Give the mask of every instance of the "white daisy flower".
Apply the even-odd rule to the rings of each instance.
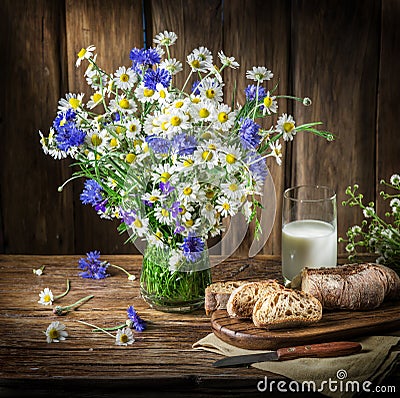
[[[231,130],[235,122],[236,112],[234,111],[231,112],[231,108],[228,105],[224,104],[218,104],[217,108],[215,108],[215,112],[214,112],[212,117],[213,119],[213,125],[215,129],[219,129],[225,132]]]
[[[171,96],[171,95],[168,90],[164,87],[162,83],[158,83],[156,86],[156,89],[154,95],[154,100],[158,101],[161,104],[168,104],[170,100]]]
[[[230,181],[226,183],[222,183],[221,188],[225,196],[233,201],[238,201],[244,195],[245,191],[243,187],[237,182],[233,181]]]
[[[44,290],[39,293],[39,298],[41,299],[37,302],[40,304],[45,305],[52,305],[54,298],[52,291],[47,287]]]
[[[182,203],[178,206],[180,207],[179,216],[182,221],[185,222],[188,220],[192,219],[192,215],[194,211],[194,207],[189,203],[183,204]]]
[[[177,189],[179,197],[181,204],[184,204],[192,201],[196,201],[197,196],[200,188],[200,185],[196,182],[188,182],[180,185]]]
[[[126,121],[123,124],[126,129],[126,130],[125,134],[127,138],[133,139],[137,137],[140,133],[142,127],[139,119],[137,118],[133,118]]]
[[[99,93],[98,91],[91,96],[89,101],[87,102],[87,106],[89,109],[93,109],[95,107],[103,101],[103,96],[100,91]]]
[[[101,89],[106,89],[108,84],[107,81],[107,75],[98,71],[99,70],[88,70],[85,74],[86,80],[89,86],[96,90]]]
[[[69,93],[65,95],[65,98],[61,98],[59,101],[58,106],[58,110],[62,112],[66,112],[69,108],[75,110],[82,106],[82,100],[84,96],[84,93],[77,94],[73,93]]]
[[[161,46],[169,46],[173,45],[176,41],[177,37],[176,33],[172,32],[169,32],[165,30],[164,32],[161,32],[156,35],[153,40],[154,43]]]
[[[269,148],[270,146],[272,156],[274,156],[276,161],[278,165],[281,165],[282,163],[282,145],[277,141],[275,142],[270,142],[269,144]]]
[[[201,214],[206,218],[208,222],[213,223],[215,222],[216,209],[212,203],[208,201],[208,202],[205,203],[202,209]]]
[[[393,214],[397,214],[400,213],[400,199],[398,198],[393,198],[390,202],[390,207],[392,208],[392,212]]]
[[[107,131],[104,129],[100,131],[96,130],[90,130],[86,136],[85,140],[88,146],[94,149],[98,152],[102,150],[106,147],[109,136]]]
[[[396,174],[393,174],[390,179],[390,182],[391,184],[397,186],[395,185],[400,185],[400,175]]]
[[[156,92],[155,90],[145,87],[144,83],[142,83],[135,89],[135,94],[138,100],[143,103],[153,103],[156,99],[156,95],[155,97]]]
[[[215,112],[215,105],[211,102],[202,101],[197,104],[193,104],[193,111],[192,116],[195,121],[206,122],[210,122],[212,119]]]
[[[201,58],[200,58],[192,53],[187,56],[187,62],[191,68],[193,72],[207,72],[208,70],[208,64],[206,60]]]
[[[156,183],[161,182],[166,183],[168,180],[173,186],[176,181],[176,174],[174,177],[174,174],[176,170],[176,166],[168,164],[169,163],[162,163],[157,166],[152,174],[152,181]]]
[[[240,66],[238,62],[236,61],[234,57],[229,57],[224,54],[223,51],[218,52],[218,54],[221,63],[225,66],[227,66],[233,69],[235,69],[239,67]]]
[[[222,166],[225,167],[228,172],[231,172],[236,170],[240,168],[241,166],[241,160],[243,155],[242,155],[241,151],[238,147],[234,146],[225,146],[227,147],[222,147],[220,152],[219,153],[219,158]]]
[[[283,134],[283,139],[286,141],[292,141],[296,132],[295,126],[295,122],[292,116],[285,113],[283,113],[279,118],[276,127],[277,131]]]
[[[375,215],[375,211],[373,207],[369,206],[367,206],[363,211],[364,217],[366,218],[370,218],[374,216]]]
[[[222,88],[224,84],[220,84],[216,79],[209,77],[207,77],[202,80],[198,86],[199,92],[200,90],[200,95],[206,100],[216,102],[221,102],[223,99],[223,92]]]
[[[172,215],[169,209],[165,208],[161,206],[157,206],[154,211],[154,215],[159,222],[163,224],[169,225],[171,223],[172,219]]]
[[[138,216],[136,216],[136,218],[132,225],[130,225],[133,229],[136,234],[140,237],[143,237],[147,235],[148,233],[149,219],[147,218],[142,218]]]
[[[68,336],[68,332],[64,329],[66,328],[64,324],[58,321],[53,321],[47,328],[46,332],[45,332],[47,339],[47,343],[57,342],[65,340]]]
[[[242,207],[242,212],[244,215],[248,223],[250,220],[250,218],[252,214],[252,209],[253,203],[247,200],[246,201]]]
[[[192,54],[197,58],[201,60],[206,62],[211,63],[213,62],[213,59],[211,51],[205,47],[201,46],[192,51]]]
[[[115,86],[123,90],[127,90],[133,87],[134,85],[137,81],[137,77],[136,73],[131,69],[133,68],[127,68],[124,66],[120,66],[115,73],[114,81],[115,85]]]
[[[141,199],[148,202],[153,203],[153,204],[162,200],[163,198],[164,200],[164,196],[159,189],[156,188],[151,191],[152,192],[147,192],[143,195],[142,195]]]
[[[132,344],[135,340],[131,329],[127,327],[124,327],[124,328],[117,330],[115,344],[117,345],[126,346]]]
[[[271,115],[271,113],[276,113],[278,108],[278,105],[276,100],[276,96],[271,96],[269,91],[268,91],[265,97],[264,96],[262,107],[264,117],[266,113],[269,115]]]
[[[132,114],[133,113],[137,110],[137,107],[135,102],[133,99],[129,99],[124,96],[126,95],[122,95],[117,99],[119,100],[113,99],[111,100],[109,106],[112,112],[116,112],[118,111],[122,113]]]
[[[34,275],[40,276],[42,275],[45,267],[45,265],[42,265],[40,268],[36,269],[34,269],[32,270]]]
[[[175,75],[183,70],[183,66],[181,62],[175,58],[171,58],[173,59],[167,59],[162,61],[159,65],[159,67],[167,70],[172,76]]]
[[[155,233],[147,236],[146,239],[150,245],[151,244],[154,245],[159,248],[164,248],[163,237],[162,231],[158,230]]]
[[[168,116],[165,126],[167,130],[167,133],[171,134],[175,133],[177,134],[190,128],[189,120],[189,116],[181,111],[181,110],[174,109]]]
[[[78,56],[76,63],[76,67],[79,67],[82,61],[82,60],[91,58],[93,55],[93,53],[96,49],[96,47],[92,45],[91,45],[86,48],[81,48],[81,49],[77,54],[77,58]]]
[[[219,164],[219,159],[217,149],[217,144],[211,142],[206,143],[198,147],[195,151],[193,155],[196,162],[196,164],[205,166],[210,169]]]
[[[229,215],[231,216],[236,214],[237,212],[237,205],[230,199],[226,197],[222,196],[217,199],[217,201],[216,210],[220,213],[222,217],[225,217]]]
[[[264,67],[253,67],[253,69],[246,72],[246,78],[261,83],[267,80],[269,80],[273,77],[273,73],[271,71]]]

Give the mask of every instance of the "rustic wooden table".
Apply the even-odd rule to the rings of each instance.
[[[109,268],[110,277],[102,280],[91,280],[79,278],[77,264],[79,256],[40,256],[0,255],[0,341],[1,374],[0,396],[18,396],[26,393],[30,396],[82,396],[86,397],[103,396],[156,396],[163,390],[163,396],[183,397],[187,396],[206,397],[210,396],[229,397],[241,395],[258,396],[257,384],[266,375],[270,379],[283,379],[282,376],[265,373],[253,368],[215,369],[211,364],[222,356],[206,352],[192,350],[192,344],[211,332],[210,320],[202,310],[187,314],[169,314],[153,310],[140,298],[138,284],[141,262],[141,256],[101,256],[105,260],[123,267],[138,278],[134,281],[129,281],[125,274],[113,268]],[[280,258],[275,256],[258,256],[252,259],[229,259],[213,268],[213,280],[273,278],[280,279]],[[113,338],[103,333],[93,333],[89,327],[77,322],[77,319],[103,327],[110,327],[126,322],[126,310],[129,305],[133,305],[141,317],[147,321],[148,329],[141,333],[135,333],[135,344],[126,347],[116,346]],[[93,299],[64,316],[53,315],[51,307],[38,304],[39,292],[48,286],[56,296],[64,291],[67,277],[71,283],[70,293],[52,305],[68,305],[89,294],[94,295]],[[43,332],[53,320],[59,320],[66,325],[69,336],[65,341],[48,344]],[[32,271],[44,265],[45,269],[42,276],[34,275]],[[399,369],[391,377],[390,382],[399,384]]]

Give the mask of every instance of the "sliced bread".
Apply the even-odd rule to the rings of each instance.
[[[244,284],[249,282],[247,281],[224,281],[212,283],[205,290],[205,309],[206,315],[210,315],[213,311],[221,309],[225,309],[229,298],[231,294],[235,289]]]
[[[286,328],[311,324],[319,321],[322,317],[322,305],[316,298],[309,294],[301,291],[285,288],[281,290],[272,292],[260,298],[255,304],[253,309],[252,318],[254,325],[261,328],[272,329]]]
[[[253,308],[258,299],[270,293],[282,290],[285,288],[275,280],[263,280],[265,281],[249,282],[244,284],[234,290],[231,294],[227,303],[226,308],[229,316],[239,318],[252,318]]]

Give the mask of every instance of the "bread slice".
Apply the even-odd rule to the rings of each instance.
[[[229,316],[239,318],[252,318],[253,308],[259,298],[267,294],[284,289],[285,288],[275,280],[265,280],[263,281],[251,282],[244,284],[233,291],[229,298],[226,308]]]
[[[259,299],[255,304],[253,309],[252,318],[254,325],[261,328],[272,329],[286,328],[311,324],[319,321],[322,317],[322,305],[316,298],[309,294],[301,291],[285,288],[283,290],[273,292]]]
[[[229,298],[231,294],[235,289],[244,284],[249,282],[247,281],[223,281],[210,284],[205,290],[205,309],[206,315],[210,315],[214,311],[220,309],[225,309]]]

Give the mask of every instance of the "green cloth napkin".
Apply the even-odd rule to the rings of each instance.
[[[363,348],[360,353],[347,356],[328,358],[303,358],[279,362],[264,362],[251,365],[256,368],[284,376],[294,381],[282,381],[286,384],[281,384],[281,388],[286,388],[289,393],[297,388],[301,391],[308,392],[308,386],[314,384],[302,382],[314,382],[317,389],[321,389],[320,393],[327,396],[336,398],[354,396],[358,388],[360,392],[368,392],[363,388],[374,390],[375,386],[385,384],[380,384],[395,366],[400,351],[389,352],[400,340],[399,336],[370,336],[351,340],[361,343]],[[252,353],[267,352],[239,348],[224,342],[212,333],[192,345],[193,349],[209,351],[227,356],[243,355]],[[266,387],[265,392],[279,392],[276,380],[272,385],[271,380],[265,379],[258,383],[261,392]]]

